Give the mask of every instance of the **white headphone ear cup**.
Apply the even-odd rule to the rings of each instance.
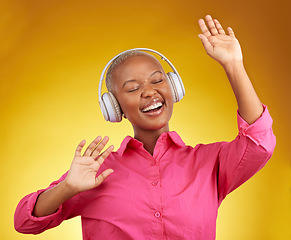
[[[174,103],[175,103],[181,100],[185,94],[185,89],[182,80],[176,74],[172,72],[168,72],[167,75],[170,86],[172,91],[173,97],[173,99]]]
[[[106,121],[109,121],[109,116],[105,105],[104,102],[103,97],[104,99],[104,94],[103,94],[100,101],[99,100],[99,105],[103,116]]]
[[[114,95],[110,92],[106,93],[105,92],[102,96],[102,100],[100,103],[100,105],[101,111],[106,121],[115,122],[119,122],[122,120],[122,116],[120,107],[118,102]]]

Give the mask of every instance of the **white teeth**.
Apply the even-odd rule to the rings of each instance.
[[[148,107],[142,110],[142,112],[146,112],[157,108],[162,106],[162,103],[158,102],[159,103],[153,103],[155,104],[151,105]]]

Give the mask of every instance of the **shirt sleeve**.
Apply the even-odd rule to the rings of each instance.
[[[39,190],[24,197],[19,203],[16,209],[14,216],[14,226],[16,230],[21,233],[30,234],[38,234],[48,229],[58,226],[62,221],[73,217],[79,215],[78,211],[79,209],[79,196],[77,195],[73,197],[65,202],[58,208],[56,212],[50,215],[42,217],[36,217],[32,215],[33,210],[38,197],[41,193],[55,186],[60,182],[64,180],[67,174],[66,173],[57,181],[51,183],[49,187],[45,189]]]
[[[226,196],[226,195],[238,187],[251,177],[263,167],[272,156],[276,143],[276,139],[272,130],[272,119],[266,106],[263,105],[264,110],[261,116],[254,123],[250,125],[237,113],[239,134],[231,143],[223,142],[222,141],[218,155],[218,199],[219,205]]]

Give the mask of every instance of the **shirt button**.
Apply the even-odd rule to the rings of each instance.
[[[158,183],[158,181],[153,181],[152,184],[154,186],[156,186]]]
[[[154,166],[156,163],[156,161],[152,161],[151,165]]]
[[[161,214],[158,210],[157,213],[156,211],[154,215],[157,219],[158,218],[162,215]]]

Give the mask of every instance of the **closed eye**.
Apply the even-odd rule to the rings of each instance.
[[[163,82],[163,79],[159,79],[161,80],[154,81],[153,84],[157,84]]]
[[[138,87],[134,88],[131,89],[127,91],[129,92],[133,92],[139,89]]]

